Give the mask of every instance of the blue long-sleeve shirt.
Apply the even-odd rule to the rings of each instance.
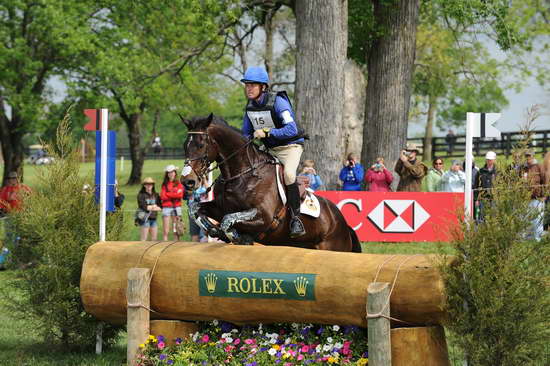
[[[311,173],[303,173],[299,175],[305,176],[309,178],[309,187],[313,190],[315,191],[319,189],[323,184],[323,183],[319,175],[315,175]]]
[[[356,163],[353,167],[349,166],[345,166],[341,169],[339,177],[343,182],[343,191],[356,191],[361,190],[361,184],[363,180],[364,176],[364,169],[360,163]]]
[[[267,147],[286,145],[290,144],[303,143],[305,139],[301,138],[281,143],[281,140],[286,140],[298,135],[298,128],[295,120],[295,116],[289,101],[278,95],[275,100],[273,107],[276,115],[283,122],[283,126],[280,128],[272,128],[269,133],[269,136],[264,140]],[[243,118],[242,134],[250,139],[253,137],[254,129],[246,111],[245,112]],[[252,102],[258,106],[265,105],[267,93],[263,93],[259,102],[254,101]],[[289,111],[292,121],[285,123],[282,115],[284,111]]]

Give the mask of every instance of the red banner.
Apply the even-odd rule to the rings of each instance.
[[[356,232],[361,241],[380,242],[391,242],[450,241],[452,230],[459,225],[459,216],[464,212],[464,193],[428,192],[387,192],[345,191],[316,191],[315,194],[328,199],[337,205],[350,225]]]

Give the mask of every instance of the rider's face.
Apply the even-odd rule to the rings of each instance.
[[[261,94],[263,89],[263,85],[259,83],[245,83],[245,94],[247,98],[252,100],[255,99],[259,98]]]

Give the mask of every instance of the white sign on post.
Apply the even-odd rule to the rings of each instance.
[[[501,113],[477,113],[467,112],[466,131],[465,168],[466,179],[465,190],[465,216],[467,221],[471,219],[472,207],[472,169],[473,147],[473,137],[492,137],[501,138],[501,132],[493,125],[501,118]]]

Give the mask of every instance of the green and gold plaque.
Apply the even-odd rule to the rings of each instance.
[[[216,270],[199,270],[199,296],[225,297],[244,298],[255,298],[296,300],[315,301],[315,284],[316,274],[292,273],[258,272],[247,272]]]

